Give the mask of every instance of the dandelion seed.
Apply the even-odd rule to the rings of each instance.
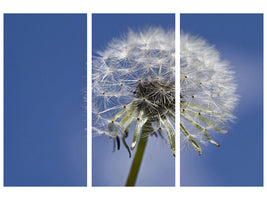
[[[168,140],[174,155],[175,153],[175,133],[174,129],[175,113],[175,77],[174,73],[175,63],[174,51],[175,53],[174,31],[166,31],[160,28],[150,28],[141,32],[135,32],[130,30],[126,36],[112,40],[104,51],[98,52],[98,56],[93,57],[93,106],[99,112],[93,112],[93,131],[98,134],[107,134],[114,139],[115,143],[119,146],[119,137],[131,157],[131,152],[137,144],[140,137],[147,137],[150,135],[157,135]],[[128,134],[132,134],[133,140],[129,146],[125,139]],[[132,126],[133,133],[128,132]]]
[[[237,103],[238,99],[236,92],[236,85],[234,82],[234,73],[230,69],[229,64],[221,60],[218,51],[204,40],[181,32],[180,45],[180,102],[181,134],[185,136],[186,140],[202,155],[202,151],[199,142],[207,141],[219,147],[220,145],[208,135],[213,131],[220,133],[228,133],[228,131],[223,129],[225,123],[234,119],[232,113]]]

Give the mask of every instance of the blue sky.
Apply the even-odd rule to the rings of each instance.
[[[13,15],[9,14],[4,16],[4,186],[85,186],[87,174],[86,157],[86,111],[83,99],[86,88],[86,45],[87,41],[86,28],[86,15]],[[203,150],[203,155],[199,156],[193,151],[181,151],[181,186],[261,186],[263,182],[263,56],[262,15],[205,15],[201,14],[195,15],[187,14],[181,16],[181,27],[184,31],[204,38],[219,50],[223,59],[228,60],[236,73],[240,101],[235,111],[237,118],[234,124],[229,124],[231,134],[215,136],[221,145],[220,149],[208,144]],[[99,50],[103,50],[108,42],[113,38],[127,32],[129,27],[136,30],[149,26],[160,26],[166,29],[174,28],[174,15],[158,15],[154,14],[142,15],[129,14],[125,15],[110,15],[94,14],[92,20],[92,45],[93,54]],[[124,148],[119,151],[112,152],[113,144],[106,136],[93,137],[92,144],[92,181],[94,186],[119,186],[124,185],[132,162]],[[175,160],[168,145],[158,138],[150,137],[136,185],[141,186],[173,186],[175,177]]]
[[[151,26],[161,27],[165,29],[174,29],[175,23],[175,16],[171,14],[93,14],[92,21],[92,51],[94,56],[97,51],[104,49],[109,41],[122,35],[128,32],[128,29],[139,30]],[[118,151],[112,152],[113,148],[113,143],[107,136],[94,136],[92,142],[92,182],[93,186],[122,186],[125,184],[130,168],[133,159],[129,157],[127,150],[123,147]],[[169,145],[159,138],[150,137],[145,151],[140,171],[136,184],[138,186],[174,186],[175,178],[175,159],[173,156]]]
[[[87,25],[86,14],[55,15],[49,14],[4,14],[4,21],[4,186],[85,186],[87,181],[86,110],[83,98],[86,90]]]
[[[181,186],[263,186],[263,15],[255,14],[182,14],[180,20],[181,29],[185,32],[205,38],[210,44],[214,45],[221,54],[222,59],[229,61],[235,73],[236,81],[238,88],[237,92],[240,96],[240,101],[235,111],[236,120],[234,124],[229,124],[230,130],[230,134],[221,136],[221,135],[216,136],[216,139],[221,145],[220,149],[212,145],[207,145],[203,151],[203,155],[199,156],[193,151],[181,151],[181,157],[180,168],[181,178]]]

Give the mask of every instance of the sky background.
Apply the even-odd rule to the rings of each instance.
[[[86,14],[55,15],[51,14],[4,14],[4,21],[4,186],[86,186],[87,172],[86,106],[84,99],[86,88],[87,27]]]
[[[117,38],[128,32],[129,28],[136,30],[141,30],[150,26],[161,27],[167,30],[170,29],[174,29],[175,25],[175,15],[171,14],[124,14],[92,14],[92,51],[93,55],[100,50],[104,50],[107,45],[113,38]],[[129,158],[127,150],[123,147],[118,151],[112,152],[113,148],[113,142],[107,136],[93,136],[92,145],[92,182],[93,186],[124,186],[130,169],[133,158]],[[150,137],[149,138],[139,173],[136,183],[136,186],[174,186],[175,182],[175,160],[172,154],[169,144],[165,143],[161,138]]]
[[[213,145],[209,144],[203,149],[203,155],[199,156],[194,150],[186,150],[181,152],[180,173],[181,186],[263,186],[263,15],[257,14],[186,14],[182,14],[180,20],[181,29],[186,33],[199,36],[207,40],[210,44],[214,45],[221,54],[221,58],[230,62],[232,68],[236,73],[235,75],[238,88],[237,92],[240,96],[240,100],[235,112],[236,119],[234,124],[229,124],[230,133],[227,135],[212,134],[221,145],[220,149]]]
[[[4,15],[4,186],[86,186],[86,109],[83,100],[86,88],[86,15]],[[181,15],[181,27],[183,31],[205,38],[209,43],[214,45],[221,54],[222,59],[228,60],[236,74],[236,79],[240,101],[235,111],[237,118],[234,124],[229,124],[230,135],[216,135],[215,138],[221,145],[220,149],[211,144],[203,148],[203,155],[199,156],[194,150],[181,151],[181,186],[261,186],[263,182],[263,60],[262,15],[188,15]],[[92,144],[92,182],[94,186],[119,186],[124,185],[132,162],[125,148],[118,151],[112,152],[114,142],[103,136],[93,137]],[[174,15],[98,15],[93,15],[92,35],[92,45],[93,54],[99,50],[103,50],[111,39],[127,32],[129,27],[136,30],[149,26],[160,26],[166,29],[174,28]],[[136,185],[141,186],[174,186],[175,170],[174,160],[169,145],[158,138],[150,136]]]

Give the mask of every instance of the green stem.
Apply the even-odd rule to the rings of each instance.
[[[140,167],[145,149],[147,143],[148,137],[148,132],[151,131],[151,123],[147,121],[143,127],[139,142],[137,147],[136,151],[132,164],[125,186],[134,186],[137,178]]]

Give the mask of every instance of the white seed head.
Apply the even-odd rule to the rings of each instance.
[[[130,154],[129,148],[125,141],[131,126],[135,125],[131,147],[133,149],[137,142],[140,132],[146,132],[149,136],[150,134],[162,136],[166,135],[169,140],[173,153],[175,153],[175,133],[174,129],[175,109],[175,59],[174,55],[175,49],[174,34],[173,30],[167,31],[163,29],[154,27],[139,32],[135,32],[131,30],[127,34],[120,38],[112,40],[104,51],[97,52],[97,56],[93,57],[93,82],[92,86],[93,94],[93,132],[100,134],[107,134],[115,140],[119,146],[120,137]]]
[[[185,136],[186,138],[201,155],[202,151],[198,143],[199,142],[208,141],[218,146],[220,145],[213,140],[212,140],[208,133],[213,132],[228,133],[223,128],[226,123],[234,119],[233,112],[238,100],[236,92],[237,87],[234,80],[234,73],[230,68],[229,64],[221,59],[218,51],[204,40],[182,32],[180,39],[180,98],[181,134]]]

